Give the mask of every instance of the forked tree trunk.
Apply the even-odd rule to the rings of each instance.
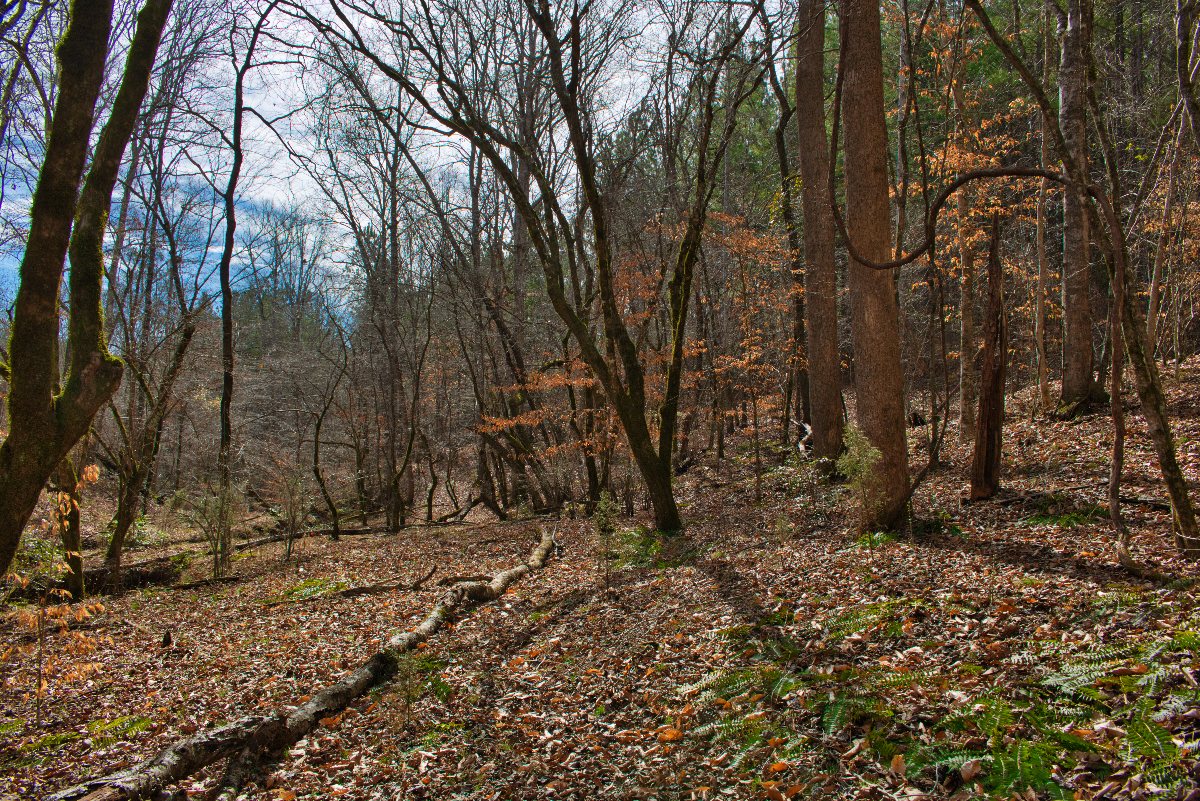
[[[88,430],[95,414],[115,392],[122,378],[122,363],[108,352],[102,320],[103,244],[112,195],[123,154],[130,141],[172,0],[148,0],[138,15],[137,26],[127,52],[123,77],[107,121],[92,152],[92,165],[80,191],[80,182],[91,141],[96,103],[104,73],[113,8],[111,0],[75,0],[66,32],[57,50],[62,86],[55,104],[45,156],[32,201],[30,232],[21,265],[10,340],[9,434],[0,448],[0,575],[8,570],[24,529],[45,484],[72,447]],[[59,393],[58,345],[60,321],[58,310],[64,262],[69,249],[70,260],[67,376]]]
[[[1004,408],[1004,391],[1008,351],[1003,298],[1003,281],[999,250],[1000,231],[999,214],[994,212],[988,262],[988,286],[989,300],[985,326],[980,377],[981,381],[978,412],[976,420],[975,442],[970,481],[970,498],[974,501],[992,497],[998,491],[1001,462]]]
[[[852,258],[850,267],[852,324],[855,360],[856,409],[860,430],[881,454],[866,482],[862,522],[867,529],[893,528],[903,516],[909,495],[909,484],[896,284],[892,271],[878,271]],[[888,148],[883,93],[880,7],[874,0],[844,0],[843,121],[845,132],[845,186],[848,230],[856,252],[864,259],[883,264],[892,257],[887,162]]]

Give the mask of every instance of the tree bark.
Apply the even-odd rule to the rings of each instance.
[[[880,453],[864,492],[863,525],[869,529],[894,527],[903,516],[909,495],[909,484],[897,299],[893,271],[878,271],[852,257],[850,269],[852,325],[855,360],[856,409],[860,430]],[[887,262],[892,255],[887,170],[887,135],[883,95],[882,55],[879,4],[870,0],[843,0],[843,126],[846,131],[845,158],[845,187],[848,229],[858,255],[873,262]]]
[[[970,497],[972,501],[990,498],[998,491],[1002,451],[1005,376],[1008,353],[1003,294],[1003,278],[999,252],[1000,228],[998,212],[994,212],[988,262],[988,314],[985,324],[981,371],[981,381],[974,450],[970,483]]]
[[[1090,237],[1085,187],[1069,182],[1064,192],[1063,269],[1063,376],[1059,412],[1070,417],[1091,399],[1094,391],[1093,321],[1090,300]],[[1060,94],[1059,125],[1071,158],[1082,176],[1086,176],[1088,159],[1087,120],[1088,67],[1091,32],[1091,0],[1069,0],[1062,36],[1059,76]]]
[[[22,261],[11,336],[9,412],[10,434],[0,446],[0,575],[9,568],[24,528],[45,483],[70,449],[87,431],[95,414],[114,393],[122,378],[122,364],[107,350],[102,321],[103,239],[116,176],[145,94],[171,0],[148,0],[139,15],[121,82],[110,115],[95,146],[92,165],[80,193],[80,182],[89,146],[111,28],[112,0],[75,0],[67,30],[58,50],[61,88],[55,106],[46,153],[32,202],[30,234]],[[70,259],[68,338],[69,361],[63,391],[57,394],[59,321],[58,307],[64,262],[69,249]]]
[[[976,362],[978,350],[975,315],[976,293],[976,272],[974,251],[969,239],[969,223],[970,207],[965,188],[957,193],[956,202],[958,214],[958,243],[961,273],[960,286],[959,404],[959,441],[970,441],[974,434],[976,426],[976,409],[979,392],[979,372]]]
[[[805,323],[804,264],[800,225],[796,212],[796,183],[788,150],[788,126],[796,111],[773,63],[769,67],[770,82],[780,108],[774,131],[774,141],[780,173],[780,210],[786,234],[791,261],[790,268],[792,280],[792,330],[788,353],[789,372],[785,387],[781,416],[781,441],[786,448],[790,443],[790,428],[793,415],[800,423],[811,424],[810,387],[807,352],[807,333]]]
[[[956,193],[957,235],[961,274],[960,293],[959,398],[959,438],[961,442],[972,441],[976,428],[976,410],[979,393],[979,371],[976,361],[978,350],[976,327],[976,272],[974,247],[971,241],[971,208],[968,189],[964,187]],[[964,156],[970,150],[971,142],[960,82],[957,76],[952,82],[952,94],[955,105],[959,144]]]
[[[1166,192],[1161,222],[1161,228],[1157,242],[1151,277],[1147,314],[1147,333],[1148,347],[1152,357],[1157,340],[1161,301],[1161,291],[1167,254],[1170,250],[1171,230],[1173,223],[1173,205],[1176,188],[1180,155],[1184,140],[1185,124],[1181,119],[1166,179]]]
[[[1036,244],[1038,263],[1035,300],[1034,338],[1037,361],[1038,394],[1041,411],[1044,415],[1051,410],[1051,401],[1049,381],[1049,368],[1046,344],[1046,324],[1047,314],[1046,301],[1049,283],[1049,262],[1046,237],[1048,224],[1047,213],[1048,180],[1044,178],[1039,183],[1036,211]],[[1044,6],[1042,16],[1044,52],[1042,74],[1043,85],[1048,85],[1050,76],[1051,52],[1055,42],[1051,27],[1048,7]],[[1040,135],[1039,159],[1042,169],[1049,169],[1049,130],[1050,121],[1044,112],[1039,111]]]
[[[78,601],[84,599],[86,587],[82,556],[82,540],[80,524],[80,492],[81,482],[74,457],[67,456],[60,464],[56,472],[55,481],[58,492],[66,496],[69,507],[60,522],[60,536],[64,551],[64,560],[68,569],[63,579],[66,590],[71,593],[71,600]]]
[[[800,0],[796,50],[796,102],[806,269],[804,279],[810,405],[813,435],[814,458],[833,460],[842,452],[844,429],[841,389],[842,384],[839,346],[834,224],[831,210],[829,151],[824,100],[825,46],[825,5],[819,0]]]

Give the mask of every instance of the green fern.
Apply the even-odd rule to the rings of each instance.
[[[991,752],[962,748],[930,745],[921,747],[912,752],[907,761],[907,775],[914,778],[924,770],[932,770],[936,775],[949,771],[961,769],[963,765],[975,760],[988,764],[993,758]]]
[[[1124,756],[1128,759],[1150,758],[1157,763],[1165,761],[1173,763],[1179,759],[1179,750],[1168,731],[1152,719],[1146,712],[1139,710],[1127,726],[1123,748]]]
[[[874,628],[884,621],[899,615],[904,615],[923,604],[922,600],[905,598],[868,604],[853,608],[836,617],[826,625],[826,630],[831,638],[838,639]]]
[[[1000,752],[993,754],[992,766],[985,783],[989,790],[1001,793],[1022,792],[1028,789],[1058,799],[1070,797],[1066,790],[1053,780],[1053,768],[1059,752],[1055,745],[1019,739]]]

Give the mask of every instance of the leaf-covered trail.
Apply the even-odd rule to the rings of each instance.
[[[1197,783],[1195,749],[1200,703],[1194,590],[1138,584],[1116,566],[1102,508],[1106,418],[1098,415],[1075,424],[1010,421],[1005,494],[991,503],[962,506],[964,451],[917,493],[913,527],[896,538],[863,539],[854,534],[849,489],[815,482],[804,467],[775,467],[764,478],[764,502],[755,505],[750,459],[698,466],[683,478],[689,537],[664,549],[629,532],[610,545],[607,561],[587,522],[564,520],[559,529],[562,557],[439,637],[406,664],[399,677],[281,757],[249,798],[876,798],[1008,796],[1093,798],[1193,797]],[[52,682],[41,732],[13,722],[32,720],[30,659],[3,663],[2,793],[28,798],[150,754],[183,733],[302,697],[377,648],[383,637],[418,620],[440,588],[359,598],[320,597],[336,588],[416,579],[436,563],[438,576],[489,572],[519,560],[537,536],[538,521],[521,526],[451,528],[303,543],[300,559],[282,566],[274,549],[244,559],[239,584],[193,591],[145,590],[110,603],[91,628],[99,671],[84,680]],[[1155,558],[1182,578],[1200,571],[1170,556],[1167,513],[1147,505],[1127,506],[1139,558]],[[1133,427],[1128,494],[1157,497],[1153,463],[1137,426]],[[1200,472],[1195,412],[1177,387],[1183,457],[1193,478]],[[216,778],[215,771],[189,786],[198,791]]]

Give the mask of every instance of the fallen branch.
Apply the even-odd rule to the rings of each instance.
[[[338,682],[314,693],[308,701],[293,708],[284,708],[269,716],[249,716],[178,741],[138,765],[63,790],[49,797],[51,801],[128,801],[145,798],[226,757],[235,756],[222,781],[221,794],[230,797],[231,785],[245,782],[251,772],[248,766],[299,741],[327,718],[334,716],[375,686],[385,683],[397,672],[401,656],[429,639],[451,618],[499,597],[515,582],[530,572],[543,567],[555,549],[554,531],[544,532],[540,542],[526,562],[498,573],[488,582],[466,582],[450,587],[416,629],[391,636],[384,648]]]
[[[380,584],[348,588],[332,594],[335,597],[354,597],[378,594],[400,590],[414,592],[419,590],[436,572],[436,566],[429,569],[423,576],[411,582],[406,583]]]

